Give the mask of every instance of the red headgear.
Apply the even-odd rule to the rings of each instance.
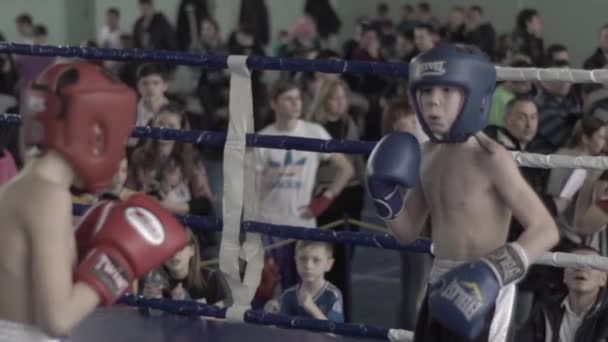
[[[23,117],[24,138],[26,145],[36,145],[43,152],[48,149],[55,150],[70,162],[81,180],[84,190],[97,192],[111,185],[113,177],[118,170],[120,161],[124,157],[127,140],[135,126],[137,106],[137,98],[134,91],[95,65],[88,63],[73,63],[55,64],[46,69],[42,74],[28,89],[26,107]]]

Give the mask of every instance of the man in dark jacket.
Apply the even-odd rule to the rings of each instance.
[[[539,118],[538,108],[532,97],[525,95],[517,95],[506,104],[505,109],[503,127],[491,125],[484,130],[486,134],[503,145],[507,149],[511,151],[530,152],[535,152],[529,150],[529,144],[535,137],[537,133]],[[540,197],[544,194],[544,188],[548,175],[548,171],[536,168],[521,167],[520,169],[527,180]],[[517,234],[522,233],[518,229]]]
[[[568,290],[567,295],[557,298],[538,302],[530,318],[524,326],[518,333],[515,339],[519,342],[547,341],[552,342],[597,342],[608,341],[608,296],[605,289],[607,273],[585,267],[579,268],[565,268],[564,273],[564,282]],[[572,248],[571,253],[582,255],[599,255],[598,251],[591,247],[580,245]]]
[[[141,15],[137,20],[133,29],[134,48],[166,50],[175,50],[177,46],[174,32],[172,27],[165,15],[155,9],[153,0],[139,0],[139,4]]]
[[[608,63],[608,57],[607,59],[608,51],[608,24],[604,24],[600,29],[599,40],[599,45],[593,55],[586,59],[583,65],[583,69],[598,69],[605,68]]]
[[[535,9],[525,8],[518,13],[517,18],[516,28],[512,36],[514,52],[524,54],[530,57],[533,65],[541,67],[544,60],[544,43],[541,34],[541,22],[539,14]]]

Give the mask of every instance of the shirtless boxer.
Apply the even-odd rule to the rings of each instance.
[[[506,340],[515,292],[514,283],[522,278],[530,264],[558,242],[558,233],[555,223],[539,199],[521,175],[510,153],[480,130],[486,125],[496,80],[495,67],[477,48],[445,44],[418,55],[410,64],[410,95],[423,129],[431,139],[420,148],[413,136],[403,133],[387,135],[377,144],[368,161],[368,187],[378,212],[398,239],[405,244],[415,241],[430,214],[435,258],[424,303],[419,313],[415,335],[416,341],[483,341],[500,342]],[[512,214],[526,227],[518,241],[506,245],[508,229]],[[409,189],[404,197],[400,192]]]
[[[109,305],[125,292],[132,279],[139,277],[181,249],[187,241],[184,229],[172,215],[161,209],[155,201],[144,195],[135,195],[125,202],[103,202],[89,211],[75,231],[72,225],[71,187],[75,186],[85,191],[96,192],[106,188],[110,184],[125,150],[127,139],[134,126],[136,109],[136,96],[129,88],[89,63],[67,63],[50,66],[28,90],[23,118],[23,136],[26,145],[38,147],[40,153],[31,160],[17,177],[0,191],[0,277],[2,285],[0,292],[0,341],[52,341],[51,337],[63,336],[99,305]]]

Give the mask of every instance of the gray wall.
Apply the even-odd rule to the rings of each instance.
[[[458,4],[464,5],[479,4],[484,8],[486,15],[493,23],[498,32],[512,31],[515,21],[515,15],[519,9],[528,6],[536,8],[541,12],[544,29],[544,37],[547,45],[556,42],[563,42],[570,48],[573,62],[578,64],[593,51],[596,45],[598,28],[605,22],[608,11],[608,1],[602,0],[519,0],[515,1],[481,0],[428,0],[436,16],[441,19],[445,19],[451,6]],[[103,22],[105,10],[111,6],[119,7],[122,12],[122,26],[129,31],[138,15],[137,0],[2,0],[2,10],[0,14],[0,29],[11,42],[18,39],[14,24],[14,17],[22,12],[29,12],[40,22],[46,25],[50,33],[49,40],[50,44],[78,44],[84,39],[93,37],[97,27]],[[379,0],[332,0],[343,22],[342,32],[334,42],[336,46],[351,34],[354,20],[362,14],[374,15],[375,7]],[[301,14],[304,0],[266,0],[271,16],[271,27],[274,37],[279,29],[286,28]],[[240,0],[215,0],[217,5],[216,15],[225,36],[233,30],[237,23]],[[177,6],[180,0],[156,0],[156,6],[165,13],[171,22],[175,21]],[[397,20],[399,6],[407,2],[403,0],[385,0],[391,7]],[[418,2],[409,1],[414,5]]]

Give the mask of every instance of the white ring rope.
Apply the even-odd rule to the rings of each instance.
[[[565,168],[574,169],[579,168],[603,170],[608,169],[608,157],[596,156],[579,156],[575,157],[571,156],[555,154],[548,155],[532,153],[526,153],[514,151],[512,154],[515,161],[517,162],[519,166],[550,169],[548,168]]]
[[[608,272],[608,258],[597,255],[586,255],[558,252],[553,253],[546,253],[537,260],[536,264],[560,267],[567,267],[582,268],[586,267],[597,270]]]
[[[504,67],[496,66],[497,78],[498,80],[509,81],[565,81],[575,83],[608,83],[608,69],[600,69],[590,70],[566,68],[524,68]]]

